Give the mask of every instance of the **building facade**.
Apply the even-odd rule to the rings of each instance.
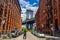
[[[35,18],[36,23],[38,31],[46,33],[51,33],[52,31],[51,27],[52,28],[55,28],[52,30],[56,31],[60,30],[60,11],[59,13],[60,9],[60,2],[59,4],[60,0],[40,0],[39,2],[40,4],[37,12]]]
[[[7,33],[11,31],[16,29],[21,30],[22,21],[21,20],[21,16],[20,11],[21,13],[21,9],[19,5],[18,0],[0,0],[0,32],[5,33]]]

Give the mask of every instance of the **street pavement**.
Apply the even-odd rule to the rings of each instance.
[[[60,40],[60,38],[58,39],[56,36],[55,38],[51,36],[47,36],[47,34],[45,38],[40,38],[35,36],[29,32],[27,32],[27,38],[25,39],[23,39],[23,35],[21,35],[18,37],[10,39],[0,39],[0,40]]]
[[[29,32],[27,32],[27,36],[26,40],[42,40],[46,40],[46,38],[39,38],[35,36]],[[15,38],[9,39],[0,39],[1,40],[24,40],[26,39],[23,39],[23,35],[19,35],[21,36]]]

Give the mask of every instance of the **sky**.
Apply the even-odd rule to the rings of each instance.
[[[38,8],[39,2],[39,0],[19,0],[21,8],[25,13],[26,8],[27,9],[32,9],[32,10],[36,8]]]
[[[34,11],[38,9],[39,1],[40,0],[19,0],[19,1],[21,8],[22,12],[21,13],[23,14],[21,14],[24,20],[26,19],[25,15],[26,17],[25,11],[26,13],[26,9],[30,9]]]
[[[19,0],[20,4],[20,5],[22,8],[31,7],[38,7],[39,2],[38,4],[39,0]]]

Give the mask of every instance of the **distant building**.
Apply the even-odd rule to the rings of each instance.
[[[20,8],[18,0],[0,0],[0,32],[5,33],[7,33],[13,30],[15,30],[16,27],[18,30],[21,30],[22,21],[21,20],[21,16],[20,11],[21,13],[21,8]]]
[[[33,11],[28,9],[27,11],[26,9],[26,21],[28,19],[32,19],[33,17]]]
[[[32,29],[34,21],[33,12],[32,10],[28,9],[26,11],[26,19],[27,23],[26,21],[26,26],[28,29]]]
[[[59,4],[60,1],[58,0],[40,0],[39,2],[40,4],[37,12],[35,18],[36,23],[38,31],[41,32],[47,33],[51,33],[52,29],[51,31],[51,26],[54,27],[52,26],[53,24],[55,28],[55,32],[56,31],[60,30],[60,2]]]
[[[38,8],[34,8],[32,9],[26,9],[26,12],[24,14],[23,12],[21,16],[22,18],[22,25],[28,28],[28,29],[32,29],[34,25],[33,25],[35,21],[35,16],[37,9]]]

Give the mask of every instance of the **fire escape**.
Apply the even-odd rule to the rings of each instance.
[[[47,0],[46,3],[46,7],[47,7],[46,11],[47,15],[46,22],[47,20],[46,24],[48,31],[49,29],[48,33],[50,32],[49,28],[50,30],[50,24],[54,21],[50,21],[53,19],[52,10],[52,0]]]

